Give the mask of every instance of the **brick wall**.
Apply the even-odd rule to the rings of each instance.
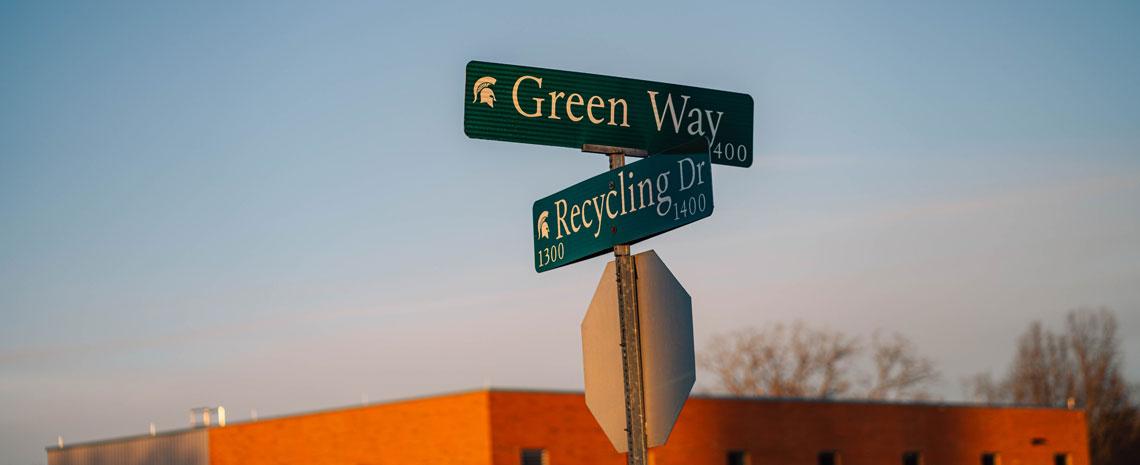
[[[543,448],[547,450],[550,465],[586,464],[591,465],[622,465],[626,463],[625,455],[615,452],[610,443],[585,406],[584,394],[491,391],[490,395],[493,462],[494,465],[519,465],[519,454],[521,448]]]
[[[1024,408],[998,408],[922,405],[694,398],[688,401],[666,446],[651,450],[652,465],[725,465],[727,450],[747,450],[753,465],[816,465],[819,451],[838,450],[843,465],[901,465],[904,451],[921,451],[924,465],[980,465],[982,452],[999,452],[1002,465],[1052,465],[1055,452],[1072,453],[1072,465],[1089,465],[1084,413],[1076,410]],[[623,465],[625,456],[615,453],[586,408],[581,394],[506,392],[491,392],[493,453],[494,465],[517,465],[519,450],[525,447],[546,448],[552,465]],[[1035,438],[1045,443],[1034,445]]]
[[[842,465],[901,465],[904,451],[921,451],[923,465],[980,465],[982,452],[998,452],[1003,465],[1052,465],[1054,453],[1072,453],[1072,465],[1088,465],[1085,417],[1080,410],[922,405],[699,398],[687,402],[667,446],[651,450],[651,465],[725,465],[728,450],[741,450],[749,453],[752,465],[816,465],[819,451],[838,450]],[[209,430],[209,456],[211,465],[387,465],[398,464],[517,465],[522,448],[545,448],[551,465],[623,465],[626,457],[614,451],[588,411],[582,394],[493,390],[450,395],[238,424]]]
[[[211,465],[444,465],[487,465],[490,459],[490,435],[486,392],[468,393],[396,402],[386,404],[235,424],[209,430],[209,453]]]

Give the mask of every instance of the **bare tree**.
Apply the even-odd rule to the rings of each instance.
[[[940,378],[940,374],[934,367],[934,363],[929,359],[918,355],[917,349],[911,341],[900,334],[894,332],[888,337],[884,337],[877,331],[873,334],[871,346],[874,369],[874,380],[864,396],[870,399],[927,399],[932,396],[926,388]]]
[[[1017,350],[1007,386],[1013,399],[1020,403],[1054,406],[1065,406],[1076,390],[1075,377],[1070,360],[1070,341],[1063,335],[1055,334],[1043,328],[1040,322],[1033,322],[1024,334],[1019,337]]]
[[[1009,390],[1009,386],[1008,382],[995,380],[991,373],[980,373],[973,376],[963,379],[962,382],[967,397],[979,402],[994,404],[1007,402],[1010,397]]]
[[[746,328],[714,337],[699,357],[701,368],[713,374],[721,390],[736,395],[753,395],[832,398],[841,397],[868,397],[876,399],[913,399],[930,396],[925,388],[939,377],[930,360],[918,356],[912,343],[901,335],[893,334],[888,339],[876,335],[872,340],[871,349],[874,373],[863,377],[866,390],[853,390],[857,357],[865,351],[858,339],[836,331],[808,327],[800,321],[790,326],[775,324],[761,328]]]
[[[1066,321],[1067,339],[1072,348],[1073,366],[1065,369],[1074,372],[1076,388],[1074,394],[1076,404],[1085,407],[1089,425],[1090,451],[1096,464],[1108,464],[1135,459],[1119,454],[1123,449],[1135,448],[1140,439],[1140,417],[1130,398],[1130,390],[1122,374],[1119,342],[1116,336],[1117,326],[1115,317],[1110,310],[1102,308],[1097,310],[1084,310],[1069,312]]]
[[[760,329],[748,328],[715,337],[699,358],[702,367],[715,375],[726,392],[737,395],[755,395],[813,397],[831,398],[845,394],[851,387],[847,374],[852,358],[859,349],[857,341],[838,332],[810,328],[798,322],[790,326],[777,324]]]
[[[1064,332],[1059,334],[1044,328],[1040,322],[1033,322],[1018,339],[1015,357],[1004,380],[995,382],[989,374],[978,375],[965,382],[974,399],[989,402],[999,401],[1050,406],[1071,406],[1085,409],[1088,422],[1090,447],[1093,463],[1100,465],[1126,464],[1140,445],[1140,417],[1132,400],[1132,390],[1124,379],[1121,369],[1121,353],[1115,316],[1109,309],[1074,309],[1067,314]]]

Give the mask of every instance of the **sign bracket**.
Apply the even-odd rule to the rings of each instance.
[[[613,166],[613,155],[624,155],[642,157],[648,156],[648,151],[640,149],[591,144],[585,144],[581,147],[583,152],[594,153],[599,153],[611,155],[611,169],[613,169],[624,165],[624,157],[621,165]]]

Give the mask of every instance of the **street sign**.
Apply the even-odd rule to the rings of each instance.
[[[695,381],[695,364],[691,298],[653,250],[634,256],[637,279],[637,304],[640,326],[645,412],[645,430],[648,447],[664,445]],[[581,323],[586,404],[617,451],[627,452],[625,401],[617,287],[615,279],[615,262],[610,262],[606,267],[585,317]]]
[[[567,147],[579,149],[588,144],[641,149],[651,153],[662,153],[697,140],[706,141],[712,163],[744,167],[751,166],[754,158],[753,135],[753,98],[746,94],[655,82],[574,72],[472,61],[466,67],[464,130],[469,137],[475,138]]]
[[[633,243],[710,216],[713,210],[713,196],[710,159],[707,153],[681,155],[656,155],[593,177],[534,203],[532,220],[536,271],[543,272],[612,251],[615,245]]]

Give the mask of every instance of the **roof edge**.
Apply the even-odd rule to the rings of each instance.
[[[971,402],[915,401],[852,399],[828,399],[801,397],[738,396],[729,394],[699,393],[689,395],[689,399],[703,399],[748,402],[858,405],[893,406],[909,406],[943,408],[1033,409],[1084,412],[1081,408],[1071,409],[1061,407],[1007,403],[977,403]],[[255,420],[227,421],[227,427],[274,420],[332,413],[388,405],[482,393],[535,394],[562,395],[584,395],[582,390],[514,387],[485,387],[462,389],[428,394],[394,398],[364,404],[344,405],[259,418]],[[60,448],[55,445],[46,446],[45,450],[49,452],[162,436],[168,436],[197,431],[206,431],[216,428],[226,428],[219,426],[184,428],[162,431],[154,435],[143,434],[80,442]]]
[[[72,444],[66,444],[61,448],[56,445],[49,445],[44,448],[48,452],[65,450],[153,437],[168,436],[198,431],[207,431],[215,429],[282,419],[294,418],[382,406],[440,398],[453,397],[492,391],[490,387],[483,387],[446,391],[437,393],[394,398],[362,404],[343,405],[311,410],[306,410],[290,413],[260,417],[256,420],[249,419],[236,421],[228,421],[226,426],[213,425],[204,427],[182,428],[160,431],[154,435],[142,434],[79,442]]]

